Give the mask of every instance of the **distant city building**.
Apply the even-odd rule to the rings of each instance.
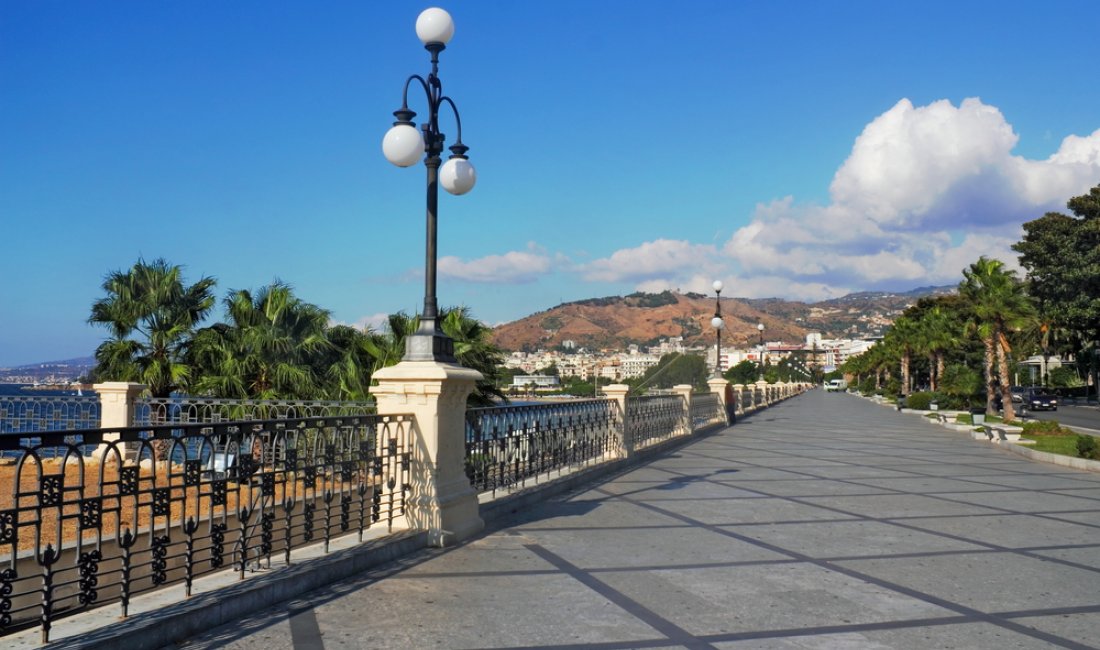
[[[545,390],[558,388],[559,384],[559,377],[551,375],[517,375],[513,377],[512,388],[524,388],[533,386],[537,390],[541,389]]]

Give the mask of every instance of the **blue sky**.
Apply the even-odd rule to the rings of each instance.
[[[714,278],[726,282],[726,295],[818,299],[855,291],[956,283],[964,266],[984,253],[1007,259],[1023,224],[1100,182],[1100,87],[1095,82],[1100,43],[1089,30],[1100,18],[1100,2],[672,2],[563,0],[547,3],[462,1],[442,5],[455,17],[456,35],[440,59],[444,89],[458,105],[479,185],[464,197],[440,196],[440,303],[466,306],[488,323],[506,322],[572,299],[669,288],[706,291]],[[371,324],[386,312],[419,310],[423,291],[424,171],[392,167],[379,151],[407,75],[428,72],[428,57],[413,32],[416,16],[429,4],[402,2],[101,2],[8,0],[0,4],[0,366],[90,354],[106,333],[84,323],[105,272],[158,256],[185,267],[187,278],[217,277],[217,295],[282,279],[341,322]],[[413,94],[410,107],[424,114],[425,102]]]

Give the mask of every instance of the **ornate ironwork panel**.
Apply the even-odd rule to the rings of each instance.
[[[695,430],[701,429],[716,425],[726,425],[726,416],[724,407],[717,393],[697,393],[692,395],[692,425]]]
[[[616,457],[621,453],[621,442],[618,435],[620,419],[617,403],[613,400],[579,400],[559,403],[469,409],[466,416],[466,472],[473,486],[480,491],[492,491],[570,467],[599,462]]]
[[[634,449],[641,449],[678,436],[690,434],[685,401],[680,395],[657,395],[636,397],[627,400],[625,434]]]
[[[47,637],[53,620],[95,606],[118,602],[125,617],[132,596],[166,585],[186,582],[214,571],[268,561],[274,552],[289,558],[292,551],[314,540],[329,540],[345,531],[361,533],[370,525],[390,526],[404,511],[412,446],[412,417],[363,415],[88,430],[40,433],[35,439],[0,436],[0,452],[17,460],[10,468],[11,481],[0,489],[10,490],[7,509],[0,510],[0,557],[11,558],[12,566],[0,573],[0,634],[38,623]],[[41,452],[59,448],[57,460]],[[88,448],[97,450],[93,456],[80,453]]]

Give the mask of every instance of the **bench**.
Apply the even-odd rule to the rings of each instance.
[[[1024,430],[1020,427],[1011,425],[998,424],[986,425],[986,430],[990,439],[995,442],[1002,442],[1021,443],[1020,436]]]

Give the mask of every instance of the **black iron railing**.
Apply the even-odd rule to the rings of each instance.
[[[133,596],[170,584],[184,583],[189,596],[195,577],[232,567],[243,577],[247,569],[270,564],[273,555],[290,562],[292,549],[313,543],[329,543],[335,536],[362,532],[374,524],[390,527],[404,511],[405,494],[409,488],[412,416],[366,416],[277,420],[44,433],[35,444],[22,444],[14,437],[0,438],[0,449],[17,454],[15,465],[0,467],[6,485],[0,486],[0,634],[40,624],[45,643],[54,619],[105,603],[118,602],[124,617]],[[65,448],[61,458],[44,459],[41,449]],[[80,448],[95,448],[92,457],[81,455]]]
[[[691,433],[684,398],[676,394],[670,395],[644,396],[627,399],[625,435],[633,449],[642,449],[677,436]]]
[[[693,430],[726,423],[726,416],[724,408],[718,394],[712,393],[697,393],[692,396],[691,408],[692,412],[692,422]]]
[[[135,402],[134,421],[136,425],[152,425],[164,423],[206,423],[231,421],[343,416],[357,416],[373,414],[375,410],[374,402],[356,402],[305,400],[245,400],[203,397],[180,396],[164,398],[140,398]]]
[[[621,450],[619,435],[620,418],[616,401],[594,399],[546,404],[469,409],[466,416],[466,471],[471,483],[479,492],[492,491],[571,466],[595,462]]]

